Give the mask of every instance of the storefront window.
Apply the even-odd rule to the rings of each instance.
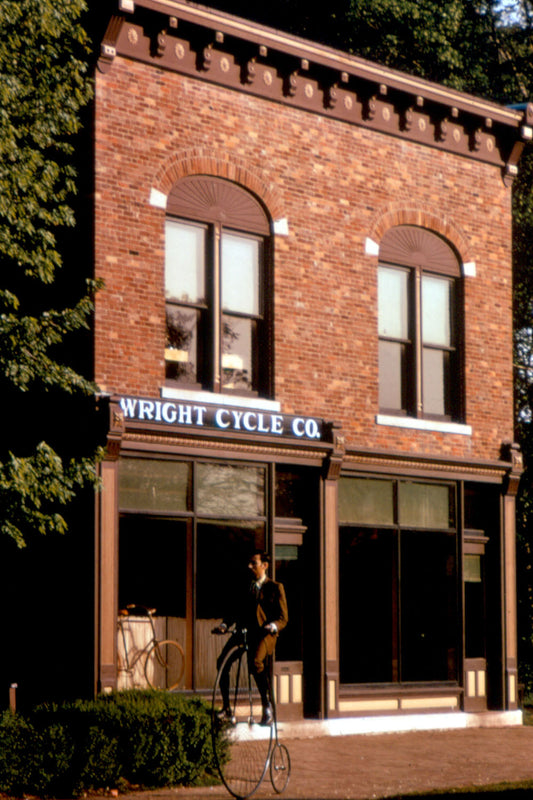
[[[457,588],[457,537],[453,523],[455,519],[455,495],[454,486],[405,481],[340,478],[340,499],[339,589],[340,597],[340,677],[343,684],[455,681],[457,676],[458,609]]]
[[[119,532],[119,605],[124,607],[131,603],[156,608],[156,626],[159,637],[177,639],[185,651],[186,667],[183,688],[198,690],[209,689],[215,680],[217,655],[227,638],[211,636],[211,630],[226,614],[231,615],[234,590],[248,582],[247,560],[254,549],[264,549],[266,545],[266,470],[264,466],[136,458],[123,458],[119,467],[119,493],[121,508]]]

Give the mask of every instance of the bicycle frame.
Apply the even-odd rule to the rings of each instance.
[[[123,644],[125,660],[125,665],[121,667],[119,663],[118,670],[124,672],[132,676],[136,666],[144,656],[147,656],[150,651],[157,642],[155,627],[151,609],[135,604],[130,604],[125,608],[125,613],[121,612],[118,620],[118,624],[121,634]],[[142,649],[136,651],[132,660],[130,662],[130,653],[127,642],[126,632],[124,626],[125,621],[129,619],[129,611],[134,609],[142,609],[150,623],[151,629],[151,638]]]

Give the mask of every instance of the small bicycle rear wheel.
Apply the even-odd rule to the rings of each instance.
[[[284,791],[289,781],[291,768],[289,752],[286,746],[277,742],[273,747],[270,759],[270,776],[272,785],[276,793],[280,794]]]
[[[172,690],[178,687],[182,679],[185,667],[185,661],[183,649],[179,643],[173,640],[163,640],[155,643],[147,656],[145,663],[145,675],[148,685],[154,689]]]
[[[218,769],[221,778],[228,791],[236,798],[243,800],[251,796],[261,784],[268,766],[273,734],[272,726],[260,726],[262,709],[259,694],[252,688],[252,680],[248,668],[248,653],[243,647],[237,646],[228,652],[218,672],[213,692],[212,717],[212,726],[213,748]],[[229,695],[224,686],[226,677]]]

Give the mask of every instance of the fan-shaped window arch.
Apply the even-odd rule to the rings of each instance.
[[[451,420],[459,420],[462,415],[460,298],[461,294],[460,265],[456,253],[446,241],[433,232],[414,226],[405,225],[389,229],[381,241],[378,283],[380,409],[386,413]]]
[[[165,355],[167,381],[218,392],[253,393],[267,396],[271,391],[271,372],[270,343],[271,339],[270,278],[271,249],[269,217],[257,198],[240,186],[224,179],[203,175],[186,177],[175,184],[168,197],[166,226],[165,273],[167,340]]]

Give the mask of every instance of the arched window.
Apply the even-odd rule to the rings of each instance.
[[[380,247],[378,283],[379,349],[379,395],[380,411],[385,413],[446,420],[460,420],[462,413],[461,357],[459,304],[461,284],[459,262],[453,250],[442,238],[422,228],[406,225],[390,229],[383,238]]]
[[[192,176],[180,180],[170,192],[167,203],[165,273],[167,336],[165,356],[167,382],[217,392],[269,395],[271,389],[270,327],[269,288],[270,225],[266,213],[256,198],[241,187],[223,179],[206,176]]]

